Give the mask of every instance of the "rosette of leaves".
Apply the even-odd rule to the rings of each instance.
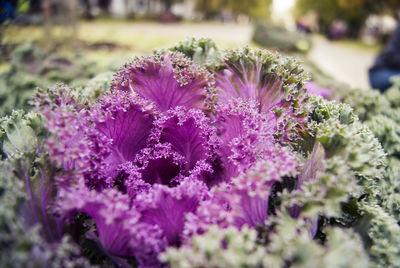
[[[359,235],[348,228],[355,226],[367,211],[359,202],[375,200],[385,162],[383,150],[368,128],[360,123],[349,107],[307,95],[304,86],[307,76],[295,60],[266,51],[246,48],[222,52],[215,66],[193,61],[196,51],[208,58],[206,43],[192,41],[178,45],[170,51],[160,51],[148,56],[136,58],[115,74],[110,90],[105,93],[97,86],[74,90],[64,86],[37,90],[34,97],[35,113],[26,115],[19,111],[2,120],[2,140],[3,164],[14,174],[12,182],[18,182],[22,206],[5,205],[11,220],[28,223],[29,230],[35,230],[44,247],[51,245],[52,252],[74,263],[83,260],[99,266],[135,267],[181,267],[274,266],[278,267],[365,266],[368,254],[375,256],[377,251],[364,242],[367,252],[362,248]],[[60,240],[80,250],[61,254]],[[363,238],[376,233],[372,227],[361,233]],[[7,245],[7,252],[15,252],[15,242]],[[35,246],[26,248],[26,256],[32,256]],[[14,242],[22,239],[15,233]]]

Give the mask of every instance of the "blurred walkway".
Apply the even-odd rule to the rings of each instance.
[[[182,40],[187,37],[191,37],[200,38],[205,37],[212,38],[213,40],[226,46],[241,46],[249,44],[253,28],[252,24],[216,23],[211,22],[195,23],[157,23],[135,22],[131,23],[121,22],[99,22],[87,23],[80,24],[80,31],[83,35],[82,38],[88,38],[87,35],[93,39],[103,39],[107,38],[129,44],[133,42],[141,42],[136,37],[156,37],[162,40],[172,40],[174,43]],[[159,47],[161,44],[155,44]]]
[[[308,58],[314,62],[320,67],[322,71],[338,80],[346,83],[353,87],[361,88],[365,89],[370,87],[367,73],[369,68],[373,63],[375,56],[375,52],[364,49],[359,49],[341,44],[331,42],[324,38],[317,36],[313,36],[313,45],[312,50],[308,53]]]

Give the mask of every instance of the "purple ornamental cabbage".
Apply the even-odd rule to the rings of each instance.
[[[96,228],[86,232],[86,236],[95,241],[104,252],[118,264],[122,258],[137,260],[141,267],[157,267],[161,265],[156,256],[170,246],[181,246],[190,235],[204,232],[209,224],[217,224],[222,228],[232,225],[240,228],[245,224],[253,228],[263,224],[268,217],[268,201],[272,185],[283,177],[297,175],[298,164],[295,156],[287,147],[282,147],[279,132],[284,116],[275,114],[276,109],[290,110],[288,99],[282,99],[287,92],[282,88],[282,83],[270,69],[267,75],[255,55],[251,65],[241,64],[239,71],[228,68],[216,75],[220,98],[218,103],[212,74],[205,69],[197,67],[181,53],[168,53],[138,59],[124,67],[115,77],[111,92],[101,97],[95,105],[89,106],[78,103],[66,90],[56,91],[57,97],[42,95],[37,101],[47,120],[47,127],[53,135],[47,144],[51,159],[64,169],[65,173],[57,178],[59,187],[56,202],[57,212],[66,220],[73,222],[73,216],[78,213],[84,213],[92,219]]]

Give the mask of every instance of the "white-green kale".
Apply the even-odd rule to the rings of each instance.
[[[248,267],[278,267],[328,267],[332,268],[343,267],[365,268],[369,267],[368,258],[364,251],[359,237],[353,231],[334,228],[329,230],[324,243],[313,240],[308,230],[310,223],[301,219],[294,219],[286,214],[277,216],[273,223],[277,227],[269,236],[267,241],[263,241],[254,229],[249,229],[245,225],[241,230],[231,227],[224,229],[220,229],[216,226],[212,226],[205,234],[193,236],[185,247],[178,248],[170,247],[161,256],[161,260],[167,263],[172,267],[186,268],[193,267],[225,268]]]
[[[206,66],[211,69],[219,63],[221,55],[223,52],[218,49],[215,43],[212,39],[206,38],[194,39],[196,38],[188,38],[183,41],[179,42],[168,50],[173,51],[177,51],[181,52],[193,60],[195,64]]]
[[[385,212],[383,208],[377,205],[371,204],[364,204],[362,207],[363,212],[365,213],[360,223],[356,228],[363,238],[365,246],[372,259],[375,267],[398,267],[400,260],[400,227],[397,221],[392,216]]]
[[[266,249],[257,243],[257,232],[253,229],[244,226],[241,231],[234,227],[230,227],[225,229],[219,229],[218,226],[211,226],[206,234],[193,236],[188,243],[190,245],[179,248],[169,247],[166,252],[161,255],[161,261],[168,263],[171,267],[188,268],[192,267],[197,268],[206,267],[210,268],[237,267],[268,267],[264,265],[267,258]]]
[[[0,164],[0,267],[90,267],[88,261],[81,257],[78,247],[74,244],[68,236],[63,236],[61,232],[62,224],[49,210],[55,193],[54,175],[56,169],[48,162],[47,153],[44,149],[44,141],[46,134],[43,125],[43,117],[33,112],[27,113],[19,110],[0,120],[0,136],[1,150],[3,159]]]
[[[381,145],[369,128],[360,122],[353,112],[350,106],[329,101],[324,100],[319,97],[315,97],[314,102],[315,108],[311,116],[313,121],[310,124],[310,128],[316,141],[320,142],[325,149],[327,158],[337,157],[337,161],[342,161],[348,166],[355,176],[366,192],[372,191],[376,184],[377,180],[383,178],[386,165],[386,155]]]

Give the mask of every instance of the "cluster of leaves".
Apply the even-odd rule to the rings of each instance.
[[[380,144],[370,129],[360,121],[355,113],[366,118],[359,110],[306,93],[304,86],[308,76],[294,59],[261,50],[242,49],[219,51],[211,40],[190,39],[166,51],[159,51],[150,56],[135,59],[116,74],[110,89],[106,90],[108,77],[100,77],[84,88],[69,89],[64,86],[38,90],[35,95],[36,113],[17,111],[0,121],[2,157],[0,183],[0,264],[5,266],[24,265],[30,260],[42,267],[82,267],[91,265],[127,267],[157,267],[166,265],[178,267],[368,267],[371,263],[383,266],[396,266],[398,255],[399,227],[396,221],[398,213],[396,176],[399,172],[390,159],[390,169],[386,169],[386,156]]]
[[[396,242],[399,238],[399,217],[398,208],[400,207],[398,189],[398,185],[400,177],[398,169],[399,159],[400,133],[399,124],[400,82],[399,78],[393,77],[393,86],[383,94],[375,90],[369,90],[351,89],[347,86],[338,84],[331,79],[318,72],[314,78],[322,85],[329,85],[335,89],[329,97],[340,100],[351,105],[355,115],[359,118],[363,125],[367,127],[379,141],[387,155],[387,166],[383,173],[383,177],[368,187],[369,190],[362,196],[361,202],[346,205],[347,214],[344,218],[346,223],[354,227],[361,236],[365,245],[376,265],[382,267],[395,266],[400,261],[399,257],[400,249]],[[354,215],[349,217],[350,213]],[[359,216],[353,216],[359,214]]]
[[[171,51],[175,51],[183,53],[186,56],[192,59],[194,63],[200,65],[207,66],[210,68],[216,67],[214,66],[220,62],[221,52],[217,48],[216,44],[212,40],[205,38],[198,39],[192,38],[188,38],[185,40],[180,42],[174,46],[169,49]]]
[[[369,262],[360,239],[355,233],[348,229],[334,228],[327,230],[325,238],[326,242],[323,247],[317,240],[310,240],[309,232],[298,232],[308,228],[308,223],[302,220],[297,220],[286,214],[275,218],[277,227],[269,239],[270,246],[266,248],[262,246],[256,232],[245,227],[240,231],[231,227],[223,230],[213,227],[205,234],[194,236],[191,240],[191,247],[180,249],[170,248],[160,257],[174,267],[288,267],[369,267]]]
[[[350,104],[354,107],[354,111],[364,123],[374,134],[379,140],[387,154],[388,164],[384,174],[384,178],[377,183],[370,197],[366,199],[362,206],[366,212],[361,223],[364,227],[362,233],[375,262],[381,267],[396,266],[400,261],[400,247],[398,246],[400,226],[399,225],[400,220],[399,213],[400,202],[399,187],[400,175],[399,171],[400,141],[400,79],[397,77],[393,77],[393,86],[382,95],[379,91],[371,90],[362,90],[354,89],[341,92],[343,101]]]
[[[90,263],[82,257],[79,249],[76,244],[71,241],[70,237],[66,235],[62,236],[62,223],[47,210],[54,195],[54,177],[55,167],[49,164],[48,154],[44,149],[44,142],[47,135],[43,123],[44,118],[40,115],[35,113],[26,113],[21,110],[15,110],[10,116],[4,117],[0,120],[2,146],[1,151],[3,159],[1,163],[0,190],[0,262],[2,267],[89,267]]]
[[[97,75],[100,71],[96,64],[87,60],[81,55],[77,54],[72,57],[66,57],[55,54],[48,55],[37,47],[31,44],[23,44],[15,49],[12,54],[9,69],[0,74],[0,115],[8,114],[14,109],[20,108],[23,109],[29,109],[28,101],[31,99],[33,91],[38,87],[48,87],[57,82],[69,83],[73,86],[86,86],[89,79]]]

